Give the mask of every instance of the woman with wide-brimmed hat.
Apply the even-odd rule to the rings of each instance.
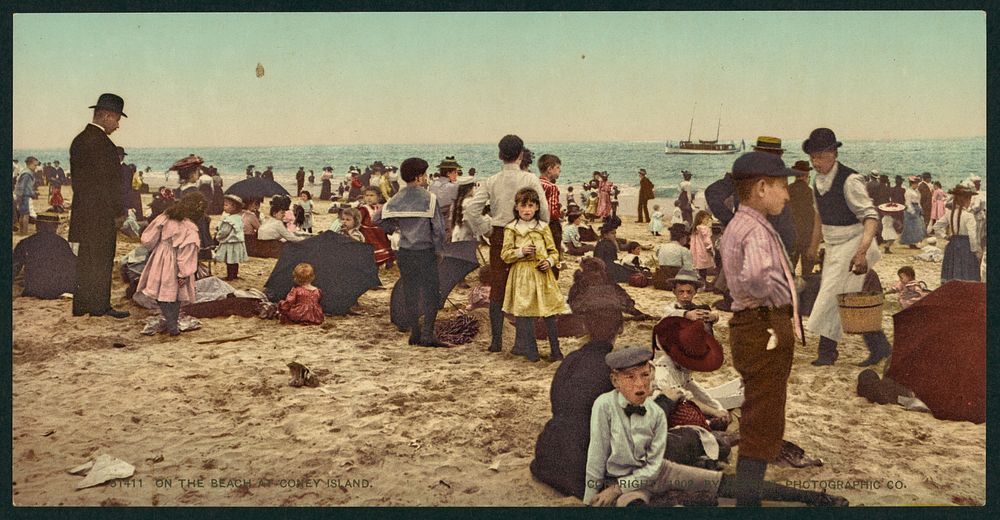
[[[960,184],[948,192],[953,196],[953,208],[939,224],[938,228],[943,230],[950,239],[945,249],[941,273],[941,284],[953,279],[975,281],[981,281],[980,264],[982,251],[978,238],[978,231],[975,217],[968,210],[972,197],[977,191],[964,185]]]

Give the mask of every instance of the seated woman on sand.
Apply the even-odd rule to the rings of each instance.
[[[283,220],[284,215],[290,205],[290,201],[287,197],[275,196],[271,201],[269,216],[265,217],[258,230],[257,235],[258,240],[279,240],[291,242],[297,242],[302,240],[306,237],[296,235],[287,229]]]

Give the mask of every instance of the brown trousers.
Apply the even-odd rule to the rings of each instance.
[[[504,227],[493,226],[490,238],[490,278],[491,282],[490,299],[491,303],[503,303],[505,296],[507,281],[510,265],[505,263],[501,257],[501,251],[503,246],[504,232]]]
[[[741,437],[739,449],[740,456],[767,461],[774,461],[780,453],[785,425],[785,408],[787,393],[787,383],[792,364],[795,339],[791,323],[791,306],[784,306],[774,309],[763,307],[735,312],[730,322],[730,346],[733,364],[742,377],[744,384],[744,402],[741,408],[740,429]],[[768,328],[773,330],[777,340],[777,347],[772,350],[766,350],[770,335]]]

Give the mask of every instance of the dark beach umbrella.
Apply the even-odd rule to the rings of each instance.
[[[342,234],[327,231],[303,241],[286,243],[276,264],[265,285],[265,291],[271,301],[282,300],[294,286],[292,274],[295,265],[304,262],[314,266],[316,277],[313,284],[322,291],[321,305],[326,315],[345,315],[363,292],[380,285],[371,245],[356,241]]]
[[[890,365],[885,375],[908,388],[930,408],[934,416],[940,419],[971,421],[978,424],[986,421],[986,292],[984,283],[952,280],[906,309],[894,315],[894,342]]]
[[[225,192],[225,194],[232,194],[245,199],[263,199],[275,195],[282,195],[289,196],[288,191],[275,181],[261,177],[252,177],[232,184]]]
[[[476,255],[477,241],[462,241],[448,243],[444,245],[441,259],[438,265],[439,287],[440,297],[439,306],[443,305],[452,289],[471,272],[480,267]],[[407,311],[402,290],[403,283],[397,282],[393,288],[390,298],[390,321],[401,328],[405,327]],[[418,312],[423,310],[423,301],[418,301]]]

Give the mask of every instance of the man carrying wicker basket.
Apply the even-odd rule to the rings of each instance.
[[[808,155],[817,173],[813,185],[816,202],[822,225],[822,236],[826,246],[820,289],[806,327],[820,336],[817,359],[811,363],[816,366],[832,365],[838,357],[837,345],[844,332],[839,311],[838,294],[861,292],[867,270],[882,257],[873,239],[878,225],[878,214],[868,194],[862,176],[838,161],[838,149],[842,144],[829,128],[816,128],[802,144],[803,151]],[[882,330],[862,333],[870,354],[859,366],[874,365],[891,354],[891,346]]]

